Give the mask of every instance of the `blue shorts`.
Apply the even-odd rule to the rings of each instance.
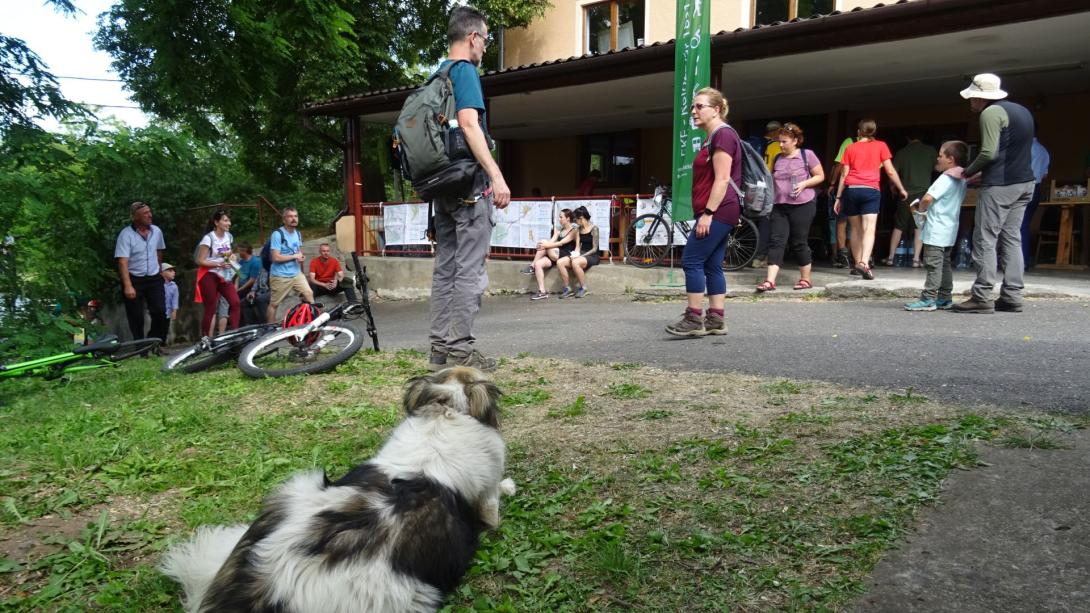
[[[842,195],[841,202],[841,216],[853,216],[873,214],[876,215],[880,212],[881,198],[881,194],[879,190],[867,187],[846,187]]]

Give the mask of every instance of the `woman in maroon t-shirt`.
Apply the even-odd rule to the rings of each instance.
[[[708,334],[725,334],[724,312],[726,281],[722,266],[728,237],[739,219],[740,209],[737,191],[729,186],[731,180],[736,185],[741,184],[742,150],[737,133],[725,122],[729,107],[721,92],[713,88],[704,88],[697,93],[690,109],[694,125],[703,129],[708,136],[693,163],[692,202],[696,223],[688,238],[683,253],[682,264],[685,275],[688,306],[680,321],[665,328],[668,333],[678,336],[702,336]],[[705,315],[702,308],[705,292],[708,296],[709,306]]]

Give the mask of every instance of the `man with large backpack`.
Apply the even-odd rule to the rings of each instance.
[[[487,43],[488,29],[484,15],[470,6],[457,6],[452,10],[448,23],[448,56],[439,67],[440,72],[449,67],[448,75],[452,83],[457,125],[464,132],[465,141],[479,167],[480,180],[474,182],[472,192],[461,196],[440,196],[433,199],[436,249],[431,295],[430,368],[436,370],[453,365],[469,366],[488,371],[495,370],[496,360],[484,356],[475,348],[472,327],[480,307],[481,297],[489,282],[485,267],[492,232],[491,207],[506,208],[512,194],[490,151],[484,127],[484,97],[477,69],[483,57]]]
[[[303,302],[313,303],[313,294],[301,267],[305,257],[302,251],[302,237],[298,230],[299,218],[297,210],[292,207],[286,207],[282,212],[283,225],[272,232],[268,244],[263,249],[262,258],[270,260],[269,273],[269,284],[270,292],[269,305],[266,311],[266,322],[275,324],[277,307],[293,292],[299,293]]]

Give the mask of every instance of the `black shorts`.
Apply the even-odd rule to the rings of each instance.
[[[592,267],[598,265],[600,262],[600,255],[596,252],[584,257],[587,261],[586,271]]]

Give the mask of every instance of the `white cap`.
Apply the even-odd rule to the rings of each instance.
[[[1000,79],[997,75],[989,73],[981,73],[974,77],[970,86],[959,93],[965,99],[978,98],[990,100],[998,100],[1006,98],[1008,94],[1000,88]]]

